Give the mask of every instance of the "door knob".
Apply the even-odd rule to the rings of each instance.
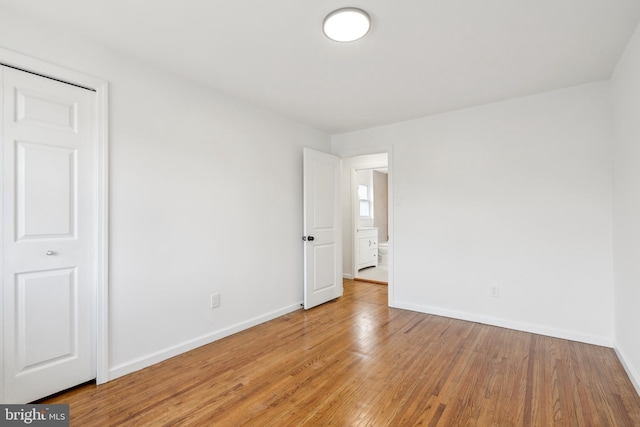
[[[303,236],[302,239],[304,241],[313,241],[315,240],[314,236],[310,236],[312,235],[308,236]]]
[[[55,255],[55,252],[51,250],[48,250],[46,253],[47,256],[51,256]]]

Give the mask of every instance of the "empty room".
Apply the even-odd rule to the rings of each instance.
[[[640,69],[640,2],[633,0],[503,1],[300,1],[0,0],[0,186],[2,190],[0,272],[2,277],[0,423],[59,409],[66,425],[375,426],[640,426]]]

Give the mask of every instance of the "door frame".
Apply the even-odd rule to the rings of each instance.
[[[96,382],[100,384],[109,381],[109,326],[108,283],[109,261],[108,257],[109,227],[109,156],[108,133],[108,82],[92,76],[56,65],[9,50],[0,47],[0,64],[75,85],[95,91],[96,95],[96,113],[95,122],[97,126],[94,133],[97,147],[94,164],[97,168],[97,177],[94,186],[94,195],[97,208],[97,214],[93,221],[96,234],[95,238],[96,268],[94,279],[96,284],[96,330],[94,331],[96,343]],[[3,308],[0,304],[0,354],[3,354],[4,339],[3,335],[4,317]],[[4,372],[0,368],[0,401],[4,400],[3,378]],[[3,263],[0,261],[0,277],[3,277]],[[3,249],[0,245],[0,260],[4,259]],[[2,223],[3,210],[0,208],[0,223]],[[0,173],[0,188],[3,188],[2,177]],[[4,150],[0,150],[0,165],[2,154]]]

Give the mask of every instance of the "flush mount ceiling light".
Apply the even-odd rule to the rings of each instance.
[[[323,26],[323,30],[325,35],[332,40],[339,42],[350,42],[355,41],[363,37],[368,33],[371,24],[369,15],[361,9],[348,7],[336,10],[332,12],[324,19]]]

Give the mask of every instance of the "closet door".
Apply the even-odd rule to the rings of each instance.
[[[95,322],[96,304],[94,276],[96,265],[96,213],[95,126],[95,92],[6,67],[1,67],[3,111],[1,117],[3,218],[2,222],[3,266],[3,367],[4,403],[27,403],[95,378]]]

